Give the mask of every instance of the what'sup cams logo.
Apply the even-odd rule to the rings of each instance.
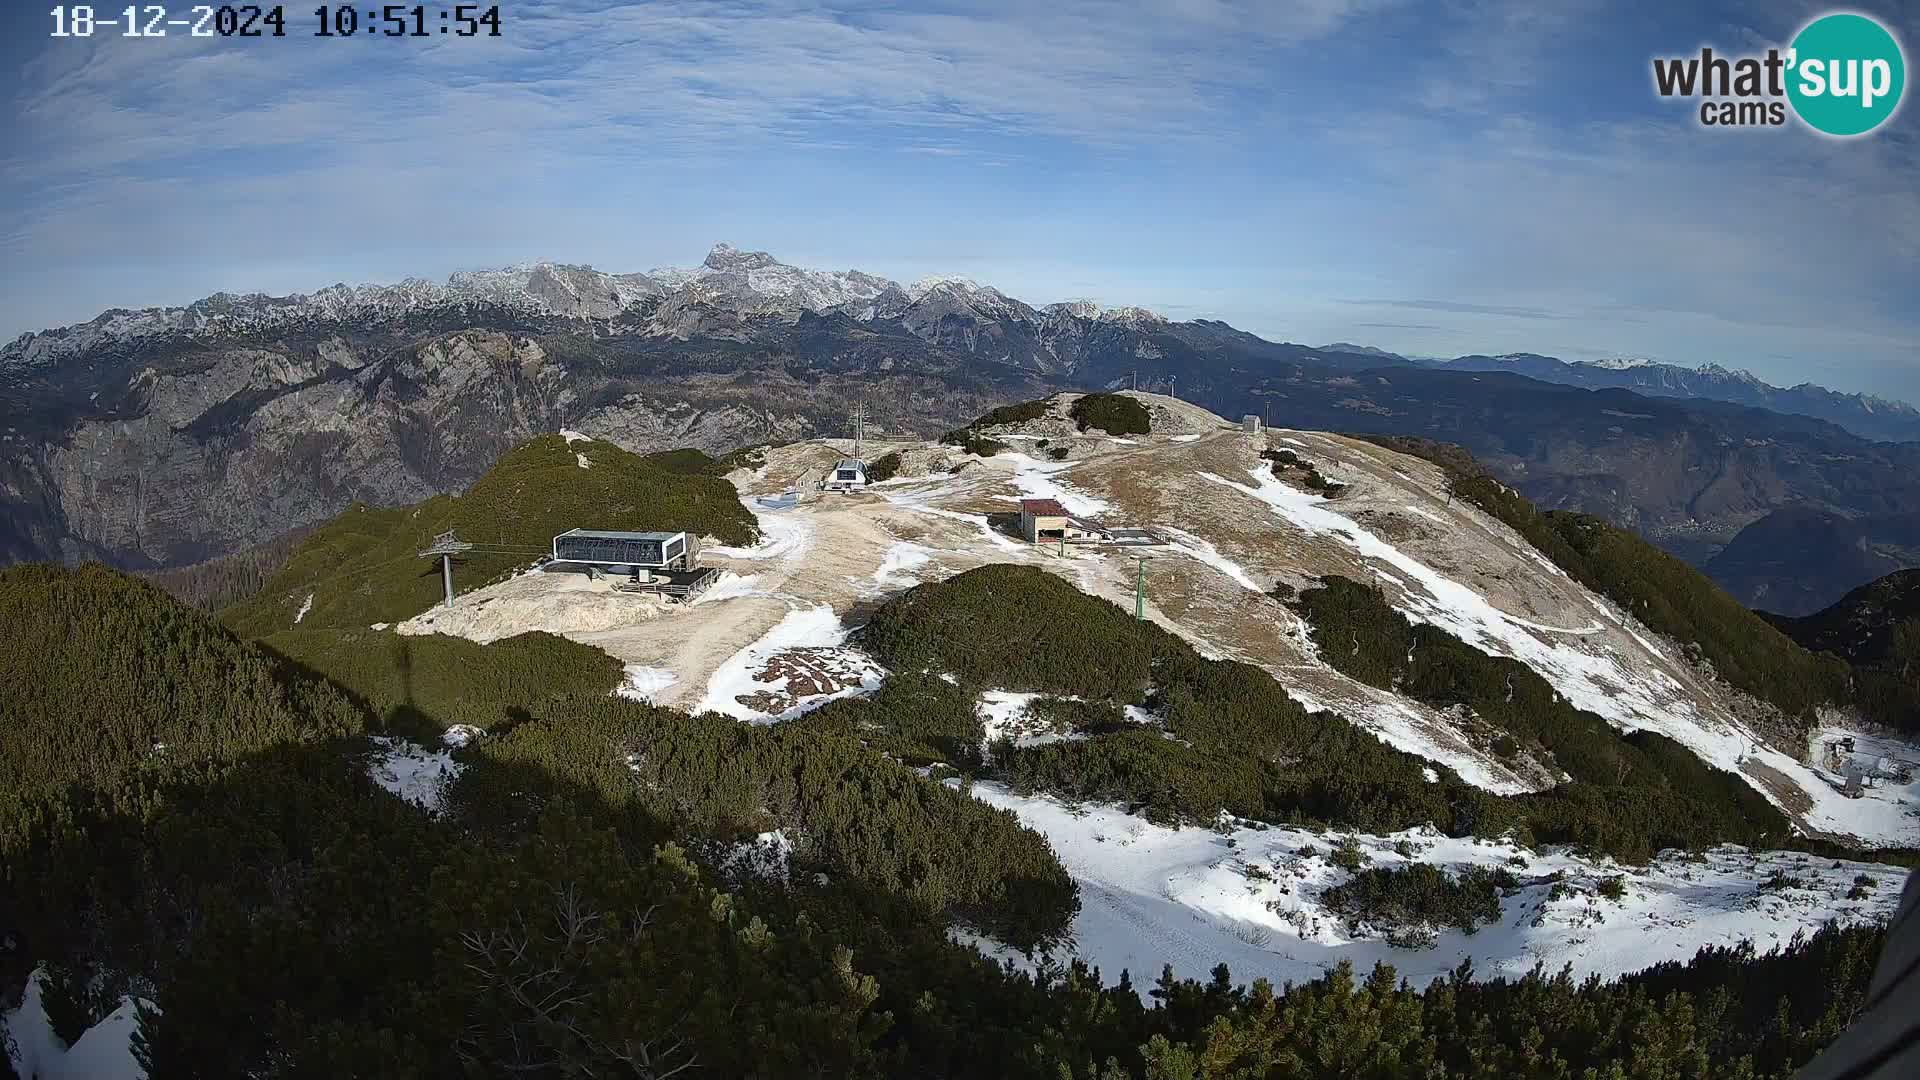
[[[1861,136],[1881,126],[1897,112],[1905,89],[1906,62],[1900,43],[1887,28],[1868,16],[1843,11],[1824,15],[1804,26],[1785,50],[1770,47],[1764,55],[1724,57],[1705,47],[1697,56],[1655,58],[1652,63],[1655,88],[1662,98],[1699,98],[1698,121],[1708,127],[1782,126],[1787,122],[1788,109],[1810,128],[1832,137]]]

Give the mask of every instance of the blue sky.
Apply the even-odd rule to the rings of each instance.
[[[1172,0],[1056,3],[504,3],[502,39],[311,39],[311,5],[291,4],[286,40],[51,39],[44,5],[14,5],[0,20],[0,336],[90,318],[104,308],[184,303],[218,290],[284,292],[550,258],[620,271],[696,263],[715,241],[771,251],[788,262],[898,276],[963,273],[1035,304],[1080,297],[1226,321],[1280,341],[1352,340],[1423,355],[1530,350],[1576,359],[1624,355],[1747,368],[1778,384],[1806,381],[1920,401],[1920,110],[1911,105],[1868,138],[1830,141],[1801,128],[1702,130],[1691,107],[1654,98],[1650,57],[1781,44],[1825,5],[1797,2],[1607,4],[1560,0]],[[1880,1],[1853,6],[1889,23],[1914,55],[1920,5]]]

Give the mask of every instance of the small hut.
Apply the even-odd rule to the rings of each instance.
[[[850,492],[863,489],[868,486],[867,471],[863,461],[857,458],[843,458],[833,468],[822,483],[822,489],[830,491]]]

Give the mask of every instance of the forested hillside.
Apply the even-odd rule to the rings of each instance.
[[[643,457],[602,442],[551,435],[533,439],[506,454],[462,495],[436,497],[410,507],[376,508],[356,504],[307,535],[281,570],[253,598],[222,611],[222,620],[242,634],[259,637],[290,629],[365,630],[370,624],[399,622],[426,609],[443,594],[439,562],[416,555],[446,530],[476,546],[456,559],[456,588],[464,592],[532,562],[550,548],[553,535],[571,528],[685,531],[731,544],[750,544],[757,535],[753,520],[710,457],[685,449]]]
[[[832,704],[803,723],[882,733],[878,744],[908,760],[943,760],[1009,782],[1018,790],[1124,803],[1163,819],[1207,824],[1222,811],[1253,820],[1334,825],[1378,833],[1430,822],[1455,835],[1498,836],[1515,830],[1530,843],[1567,843],[1639,861],[1665,847],[1697,847],[1724,842],[1779,846],[1792,840],[1785,818],[1743,779],[1704,764],[1686,748],[1651,732],[1622,735],[1596,716],[1573,709],[1524,664],[1485,655],[1431,626],[1411,626],[1372,590],[1337,578],[1298,599],[1328,660],[1357,677],[1442,706],[1465,705],[1499,733],[1510,755],[1534,754],[1572,779],[1538,794],[1496,797],[1444,771],[1438,782],[1426,779],[1427,761],[1390,747],[1334,713],[1308,713],[1265,672],[1246,664],[1202,658],[1178,638],[1037,569],[997,564],[915,588],[879,609],[859,639],[895,670],[944,672],[956,680],[892,680],[870,699]],[[972,703],[987,688],[1035,692],[1062,700],[1060,727],[1075,737],[1037,745],[993,747],[991,763],[970,762],[968,749],[984,737]]]
[[[1629,532],[1595,516],[1564,511],[1542,511],[1480,467],[1469,454],[1457,446],[1403,437],[1365,436],[1386,448],[1428,458],[1446,470],[1452,492],[1510,526],[1576,580],[1621,605],[1648,627],[1683,644],[1729,684],[1777,707],[1788,717],[1804,724],[1822,704],[1852,704],[1870,719],[1909,731],[1920,730],[1920,710],[1864,687],[1843,658],[1810,652],[1760,615],[1749,610],[1698,571]]]
[[[356,731],[381,729],[372,681],[344,694],[246,644],[158,591],[108,570],[25,567],[0,575],[8,667],[34,676],[0,685],[9,787],[0,906],[8,994],[36,967],[49,1018],[68,1041],[129,994],[144,1000],[139,1046],[151,1077],[532,1075],[925,1076],[1042,1078],[1563,1076],[1622,1067],[1704,1077],[1780,1077],[1823,1045],[1859,1009],[1880,933],[1830,930],[1772,957],[1717,951],[1610,985],[1551,976],[1407,987],[1390,970],[1338,971],[1303,986],[1238,986],[1224,967],[1209,984],[1161,978],[1144,1001],[1123,973],[1044,967],[1037,977],[994,967],[946,939],[950,919],[1019,940],[1044,939],[1078,903],[1042,841],[1006,816],[882,756],[846,728],[897,747],[941,733],[912,727],[944,680],[901,681],[897,699],[838,705],[807,722],[768,730],[613,700],[600,688],[565,697],[531,682],[499,681],[493,731],[454,753],[460,769],[437,813],[392,798],[368,780]],[[940,663],[967,686],[1010,685],[1161,709],[1202,768],[1226,763],[1224,744],[1285,699],[1242,699],[1258,685],[1237,665],[1201,660],[1153,628],[1089,610],[1088,644],[1052,659],[1023,648],[994,609],[1030,594],[1051,611],[1076,601],[998,569],[909,594],[876,618],[869,641],[898,662]],[[1414,785],[1456,794],[1458,785],[1366,778],[1381,795],[1308,777],[1278,797],[1325,817],[1407,817]],[[1289,739],[1240,756],[1319,747],[1347,754],[1340,722],[1293,711]],[[792,840],[791,862],[778,872],[744,870],[737,843],[772,828]],[[1084,761],[1014,765],[1033,776],[1100,775],[1101,735]],[[1181,770],[1135,755],[1116,782],[1182,781]],[[36,661],[33,637],[51,627],[70,645]],[[1062,708],[1067,722],[1120,725],[1125,716]]]

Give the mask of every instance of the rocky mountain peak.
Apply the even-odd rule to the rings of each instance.
[[[743,272],[783,265],[775,257],[764,251],[742,251],[725,242],[714,245],[701,265],[708,269],[723,272]]]
[[[1131,326],[1165,324],[1170,321],[1164,316],[1147,308],[1132,306],[1123,306],[1102,311],[1097,317],[1100,321]]]

